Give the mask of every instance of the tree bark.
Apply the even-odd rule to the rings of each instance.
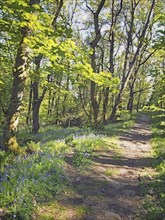
[[[42,102],[46,93],[47,89],[46,87],[44,88],[41,96],[39,98],[39,83],[40,73],[39,73],[41,61],[42,59],[42,55],[37,55],[39,56],[35,57],[35,74],[36,78],[32,85],[33,95],[32,112],[32,116],[33,122],[32,131],[33,133],[37,133],[38,132],[40,127],[39,118],[39,110]]]
[[[29,98],[28,111],[26,119],[26,123],[28,126],[30,122],[31,124],[31,115],[32,101],[33,90],[32,89],[32,80],[30,86]]]
[[[19,121],[21,105],[22,105],[22,101],[24,90],[25,82],[27,77],[28,57],[28,46],[25,42],[25,38],[29,36],[31,31],[27,27],[23,29],[21,33],[22,35],[20,43],[18,48],[14,67],[13,74],[13,82],[11,92],[11,96],[10,101],[7,112],[6,113],[6,121],[4,130],[3,135],[3,144],[2,149],[6,151],[12,151],[16,153],[20,152],[19,146],[17,142],[16,133]],[[39,0],[35,1],[31,0],[29,5],[38,4],[41,2]]]
[[[132,87],[130,87],[129,100],[127,105],[127,109],[131,114],[133,112],[133,108],[134,98],[134,92]]]

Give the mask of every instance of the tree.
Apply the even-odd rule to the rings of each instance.
[[[119,105],[125,89],[128,84],[130,77],[133,75],[134,71],[134,67],[139,56],[143,52],[142,48],[145,41],[145,37],[148,29],[149,29],[152,15],[155,4],[155,0],[153,0],[146,15],[146,19],[143,21],[143,25],[141,30],[138,29],[134,34],[135,26],[135,14],[136,10],[140,2],[141,1],[136,2],[132,0],[131,3],[130,17],[130,21],[127,21],[127,17],[124,12],[125,19],[126,17],[126,22],[128,22],[127,39],[125,54],[124,63],[122,71],[122,77],[118,95],[117,96],[111,114],[109,118],[109,121],[113,121],[115,118],[116,112]],[[136,42],[137,43],[133,46],[136,48],[133,54],[131,54],[131,46],[132,48],[134,42]]]
[[[40,107],[45,95],[47,90],[47,86],[44,86],[41,96],[39,96],[39,90],[40,72],[40,66],[43,58],[43,54],[42,53],[40,54],[34,58],[34,63],[36,68],[35,69],[35,79],[33,83],[32,84],[33,102],[32,103],[32,116],[33,122],[32,131],[33,133],[37,133],[39,130],[40,126],[39,119],[39,115]],[[63,0],[60,0],[55,6],[53,5],[55,7],[56,11],[53,18],[51,26],[57,31],[56,24],[57,26],[57,20],[61,10],[63,4]]]
[[[18,149],[18,144],[16,138],[15,132],[16,132],[19,120],[21,105],[22,100],[23,96],[25,81],[27,77],[28,58],[29,54],[29,47],[26,42],[26,39],[31,35],[32,31],[30,27],[31,23],[32,20],[30,19],[31,13],[32,12],[34,16],[31,17],[33,18],[38,16],[35,14],[36,8],[34,6],[39,5],[40,1],[38,0],[39,1],[30,0],[29,4],[22,4],[22,2],[12,2],[11,4],[7,1],[8,7],[12,8],[13,15],[15,12],[15,7],[21,6],[26,14],[24,18],[21,18],[20,22],[22,22],[21,27],[17,27],[19,28],[20,35],[21,37],[20,42],[18,46],[17,53],[13,70],[13,82],[11,90],[11,96],[8,108],[5,114],[6,118],[6,121],[4,131],[4,138],[3,149],[6,150],[17,151]],[[20,19],[21,14],[17,14],[18,18]],[[30,13],[27,12],[27,9],[30,10]],[[17,17],[15,17],[15,21],[17,21]],[[4,7],[5,9],[5,4]]]

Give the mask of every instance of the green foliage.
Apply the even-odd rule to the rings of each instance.
[[[92,134],[85,136],[87,135],[81,136],[76,138],[78,139],[74,139],[71,144],[72,144],[74,153],[73,158],[73,165],[77,168],[81,170],[85,169],[91,162],[90,158],[91,159],[93,155],[95,150],[98,146],[101,147],[105,145],[105,143],[99,136]]]
[[[123,110],[117,110],[116,116],[117,114],[117,117],[118,115],[117,120],[124,120],[125,121],[130,119],[131,117],[131,115],[129,111],[127,110],[121,109]]]
[[[134,125],[134,120],[132,116],[132,119],[126,121],[111,123],[105,126],[102,132],[104,134],[111,136],[116,136],[122,133],[126,130],[130,128]]]
[[[154,150],[155,158],[156,156],[155,163],[155,168],[157,172],[157,174],[155,175],[153,180],[148,184],[146,200],[143,208],[146,210],[146,214],[145,219],[152,220],[159,220],[164,219],[165,215],[165,163],[165,127],[161,125],[163,124],[161,123],[165,121],[165,116],[163,111],[155,111],[151,113],[152,117],[153,125],[152,123],[153,131],[152,145]]]

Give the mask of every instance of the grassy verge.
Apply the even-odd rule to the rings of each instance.
[[[157,172],[156,176],[153,177],[153,181],[152,181],[148,184],[146,196],[146,200],[144,205],[145,215],[144,219],[151,220],[161,220],[165,218],[165,115],[163,111],[159,111],[159,112],[155,111],[155,112],[150,113],[152,118],[152,132],[153,130],[152,144],[155,158],[155,162],[154,166]]]

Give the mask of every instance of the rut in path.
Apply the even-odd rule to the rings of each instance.
[[[142,176],[147,172],[148,175],[153,171],[151,166],[153,158],[151,156],[151,147],[150,143],[151,135],[149,118],[144,115],[139,117],[132,129],[119,136],[119,147],[122,154],[119,158],[113,156],[113,154],[110,150],[106,152],[101,152],[93,158],[92,166],[89,167],[87,173],[83,175],[78,173],[73,169],[71,161],[68,160],[68,176],[70,180],[70,184],[73,188],[76,194],[61,200],[61,204],[76,206],[84,205],[89,208],[90,211],[84,216],[79,219],[84,220],[115,220],[119,219],[128,220],[138,219],[136,213],[143,197],[142,189],[140,184]],[[108,169],[116,171],[110,175],[106,175],[106,170]],[[65,219],[78,219],[71,216]]]

